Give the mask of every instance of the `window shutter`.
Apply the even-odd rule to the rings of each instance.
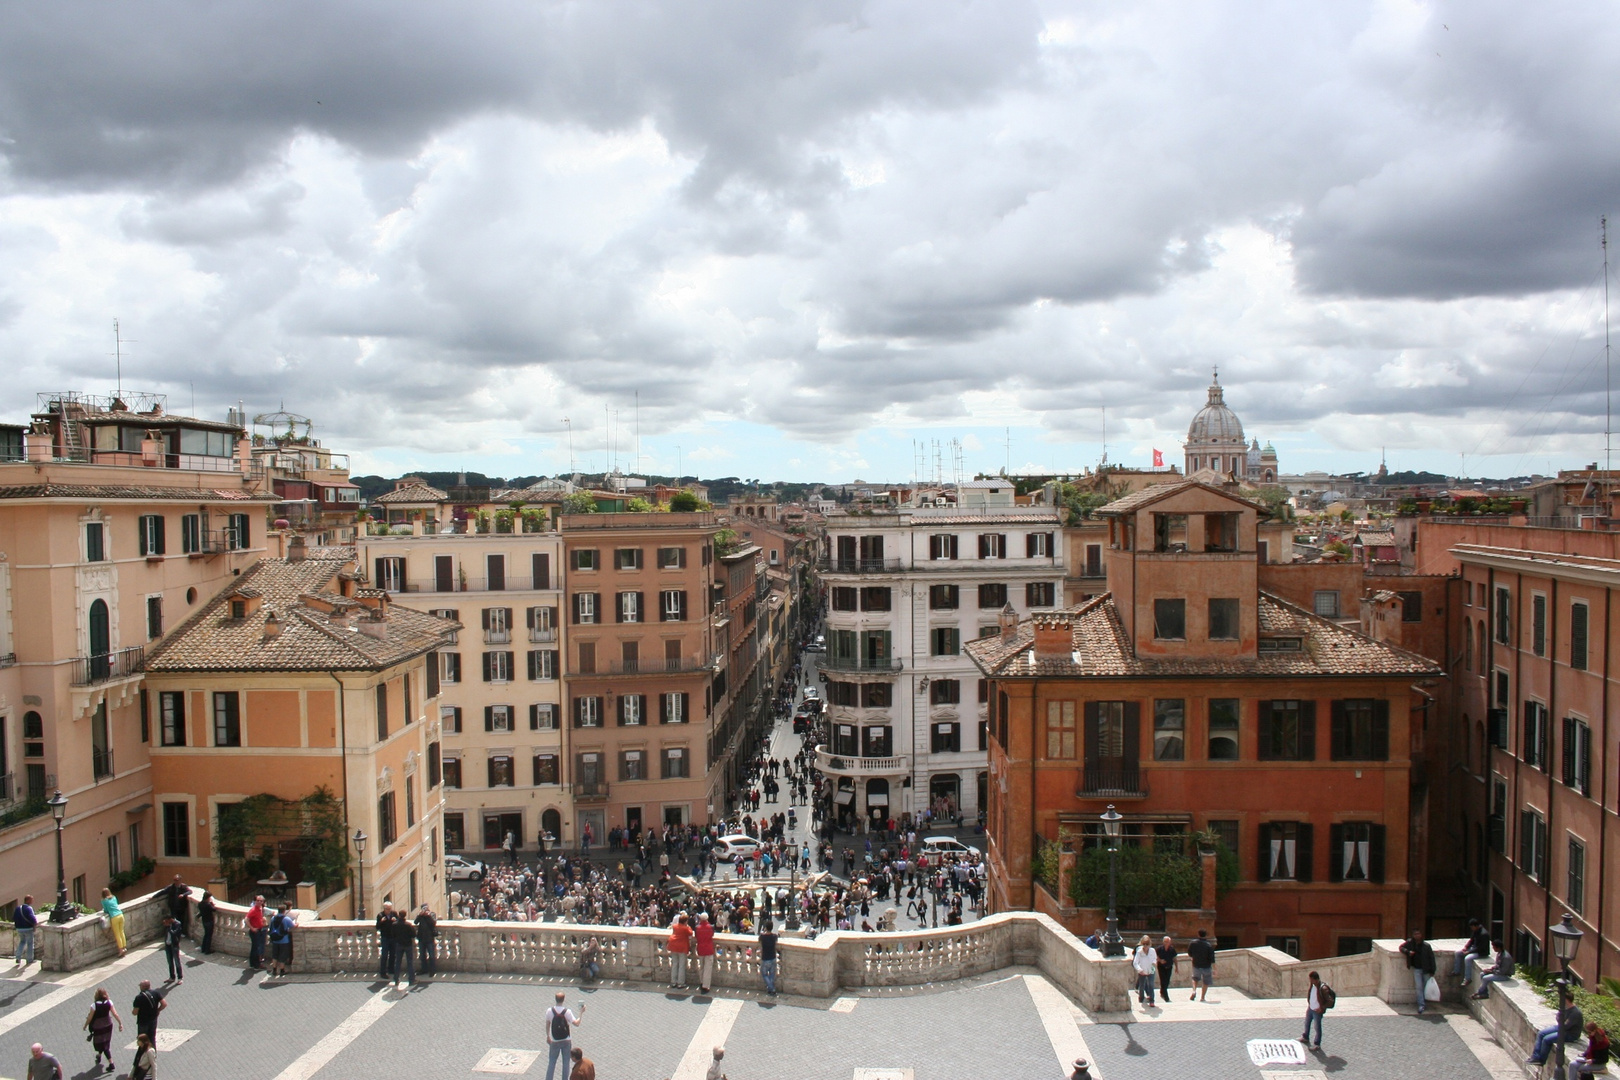
[[[581,618],[582,594],[575,593],[572,599],[571,608],[571,622],[575,624],[579,623]]]
[[[1275,760],[1275,755],[1273,751],[1273,726],[1272,707],[1270,701],[1262,700],[1257,703],[1258,760]]]
[[[1376,760],[1387,761],[1390,755],[1389,740],[1390,731],[1389,704],[1388,699],[1376,699],[1374,703],[1373,724],[1373,755]]]
[[[374,559],[374,575],[372,585],[377,588],[382,588],[384,580],[384,569],[387,559],[379,557]]]
[[[1537,743],[1535,738],[1533,721],[1534,709],[1533,703],[1526,701],[1522,704],[1521,729],[1521,756],[1531,764],[1535,764],[1534,755]]]
[[[1266,882],[1271,880],[1272,860],[1273,856],[1271,851],[1272,827],[1271,823],[1262,823],[1259,828],[1257,881]]]
[[[689,705],[690,703],[690,696],[689,692],[681,692],[679,696],[681,715],[684,722],[690,722],[690,717]]]
[[[482,653],[482,675],[483,681],[488,682],[492,681],[492,654],[488,652]]]
[[[1026,557],[1034,557],[1036,554],[1037,540],[1037,534],[1031,533],[1026,534]]]
[[[167,519],[163,516],[154,516],[154,528],[155,554],[161,555],[166,553],[165,523]]]
[[[1578,727],[1579,751],[1579,768],[1577,778],[1579,789],[1583,795],[1590,796],[1591,790],[1591,727],[1581,723]]]
[[[648,622],[646,613],[645,602],[645,593],[641,591],[634,592],[635,600],[637,621],[642,622]]]
[[[508,679],[512,678],[515,669],[515,652],[508,651],[503,654],[505,658],[505,671]]]
[[[1527,810],[1521,810],[1520,821],[1520,842],[1519,863],[1522,871],[1533,874],[1533,859],[1535,836],[1535,821],[1534,814]]]
[[[526,628],[532,631],[535,627],[535,608],[530,607],[526,609]]]
[[[550,619],[550,626],[555,630],[559,625],[559,609],[555,606],[549,606],[548,608]]]
[[[491,625],[491,609],[485,608],[481,610],[482,629],[486,631],[490,629]]]
[[[489,758],[486,763],[487,769],[487,786],[493,788],[496,784],[496,767],[494,758]]]
[[[439,654],[435,651],[427,653],[425,666],[426,678],[427,698],[437,697],[440,692],[440,665]]]
[[[1094,701],[1089,701],[1084,704],[1084,718],[1085,760],[1088,764],[1097,761],[1097,750],[1100,739],[1100,720],[1098,703]]]
[[[550,561],[549,554],[537,553],[532,556],[533,586],[534,590],[546,590],[550,588]]]
[[[624,619],[624,593],[614,593],[614,600],[615,615],[614,620],[617,623],[622,623]]]
[[[503,627],[509,630],[514,625],[513,620],[513,608],[503,608]]]
[[[1140,758],[1140,703],[1136,701],[1127,701],[1124,705],[1124,737],[1123,742],[1124,760],[1129,763],[1137,762]]]
[[[659,694],[660,710],[660,723],[666,724],[670,722],[670,696],[667,692]]]
[[[1313,880],[1313,826],[1308,823],[1300,823],[1296,826],[1297,832],[1296,857],[1296,881],[1309,882]]]
[[[1316,759],[1316,701],[1303,699],[1300,703],[1300,760],[1312,761]]]
[[[493,733],[494,729],[493,719],[494,711],[494,706],[484,706],[484,731]]]
[[[529,707],[529,724],[530,730],[539,730],[539,712],[540,706],[532,703]]]
[[[987,534],[979,534],[978,539],[978,558],[983,559],[988,557],[989,542]]]
[[[687,617],[687,593],[684,589],[678,592],[679,598],[679,617],[680,621],[685,621]]]
[[[1368,874],[1369,880],[1376,883],[1384,883],[1385,876],[1386,827],[1382,825],[1372,825],[1371,830]]]
[[[538,650],[530,650],[527,654],[528,679],[534,682],[537,678],[537,670],[539,655]]]
[[[1576,736],[1575,732],[1576,722],[1573,717],[1563,717],[1562,722],[1561,772],[1563,785],[1574,788],[1576,781]]]
[[[1330,755],[1332,760],[1340,760],[1349,756],[1350,749],[1348,736],[1345,703],[1341,700],[1333,700],[1330,704],[1330,720],[1331,734]]]
[[[1329,872],[1328,879],[1330,883],[1338,883],[1343,881],[1343,870],[1344,858],[1343,851],[1345,830],[1342,824],[1335,823],[1330,826],[1330,835]],[[1340,703],[1334,702],[1336,708]]]

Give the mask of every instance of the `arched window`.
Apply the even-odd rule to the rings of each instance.
[[[545,843],[552,844],[556,843],[561,834],[562,825],[559,811],[553,808],[543,811],[541,817],[541,828]]]
[[[108,677],[110,670],[108,655],[110,651],[110,633],[109,610],[105,601],[97,599],[90,606],[88,614],[88,648],[87,653],[90,658],[91,677],[97,679],[104,679]]]
[[[1484,721],[1476,721],[1475,742],[1479,749],[1478,769],[1476,775],[1483,777],[1489,772],[1489,746],[1486,740]]]
[[[1484,675],[1488,666],[1488,656],[1485,641],[1485,622],[1481,620],[1476,623],[1476,653],[1478,657],[1478,670]]]
[[[1474,642],[1472,632],[1465,631],[1464,636],[1464,661],[1466,670],[1472,671],[1474,664]]]

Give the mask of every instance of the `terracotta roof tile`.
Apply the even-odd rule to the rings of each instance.
[[[186,487],[148,487],[117,485],[77,485],[48,483],[43,484],[0,486],[0,499],[64,498],[110,500],[147,500],[177,502],[209,502],[220,501],[269,503],[277,501],[278,497],[270,494],[256,494],[236,489],[205,489]]]
[[[1104,505],[1095,510],[1097,514],[1112,516],[1128,514],[1167,497],[1190,489],[1197,488],[1212,492],[1239,503],[1263,510],[1264,507],[1250,499],[1218,486],[1190,479],[1152,484]]]
[[[449,500],[449,493],[422,483],[408,485],[386,493],[370,501],[375,504],[410,503],[441,503]]]

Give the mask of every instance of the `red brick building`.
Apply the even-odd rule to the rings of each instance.
[[[1152,487],[1102,508],[1109,525],[1105,564],[1108,592],[1075,609],[1044,614],[967,647],[990,684],[988,841],[994,911],[1037,906],[1030,861],[1039,841],[1086,835],[1109,803],[1125,816],[1126,835],[1161,846],[1195,830],[1215,829],[1238,857],[1239,881],[1220,899],[1214,932],[1235,945],[1273,944],[1306,957],[1361,950],[1371,938],[1397,936],[1407,930],[1409,883],[1423,873],[1408,863],[1413,747],[1427,698],[1413,684],[1440,676],[1439,666],[1259,590],[1256,542],[1259,506],[1225,490],[1188,480]]]

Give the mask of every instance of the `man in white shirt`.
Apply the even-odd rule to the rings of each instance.
[[[567,1080],[572,1067],[571,1056],[572,1045],[571,1036],[572,1028],[581,1024],[585,1007],[583,1003],[577,1015],[565,1007],[565,992],[559,990],[555,996],[555,1005],[547,1009],[544,1019],[548,1050],[547,1080],[551,1080],[555,1069],[561,1063],[560,1080]]]
[[[1309,976],[1310,981],[1307,993],[1307,1009],[1305,1031],[1300,1038],[1301,1043],[1309,1045],[1311,1049],[1317,1051],[1321,1050],[1322,1018],[1326,1010],[1321,982],[1318,972],[1312,971]],[[1309,1038],[1313,1023],[1315,1027],[1315,1040],[1313,1044]]]

